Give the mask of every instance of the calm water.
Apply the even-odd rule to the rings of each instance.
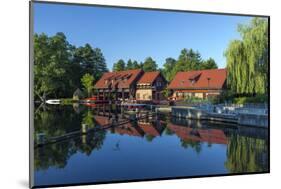
[[[88,128],[94,128],[98,130],[87,135],[79,136],[55,143],[35,148],[35,185],[47,185],[80,183],[159,178],[237,173],[263,172],[268,171],[268,134],[266,129],[255,129],[247,127],[230,126],[205,122],[188,121],[171,117],[167,114],[148,117],[126,123],[120,126],[114,126],[108,129],[104,129],[106,125],[114,124],[126,121],[128,115],[118,108],[105,106],[96,108],[92,108],[84,106],[60,106],[55,105],[38,108],[35,113],[35,138],[40,133],[44,133],[47,139],[81,129],[83,125],[88,125]]]

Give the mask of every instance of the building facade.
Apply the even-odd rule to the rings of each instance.
[[[211,69],[209,70],[200,70],[184,72],[178,72],[174,78],[169,85],[168,88],[172,93],[172,98],[176,100],[183,99],[193,96],[192,97],[202,98],[204,99],[213,96],[221,95],[219,94],[226,89],[226,83],[227,73],[226,69]]]
[[[140,79],[137,83],[136,98],[136,100],[141,101],[157,101],[164,100],[165,98],[163,94],[163,91],[167,84],[167,83],[166,79],[162,76],[161,72],[157,71],[153,72],[148,72],[144,73]]]
[[[140,69],[136,69],[134,70],[130,70],[114,72],[110,72],[104,73],[102,77],[100,79],[95,85],[95,89],[97,89],[97,95],[99,99],[107,100],[111,99],[118,100],[124,100],[131,99],[135,98],[137,81],[140,79],[144,72]]]
[[[104,73],[100,80],[94,86],[97,90],[99,99],[107,100],[111,99],[118,100],[125,100],[132,99],[140,101],[164,100],[163,91],[167,84],[166,80],[159,71],[151,72],[145,72],[139,68],[135,70],[130,70]]]

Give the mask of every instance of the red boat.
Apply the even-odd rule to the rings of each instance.
[[[99,101],[97,96],[92,96],[92,97],[84,99],[82,100],[88,104],[90,103],[93,104],[99,104],[108,103],[108,100],[103,100],[103,97],[99,97]]]
[[[88,107],[97,107],[97,104],[89,103],[84,103],[83,105],[87,106]]]

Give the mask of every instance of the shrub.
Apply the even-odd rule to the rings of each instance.
[[[257,94],[257,95],[250,97],[238,97],[234,98],[233,103],[238,104],[256,103],[266,103],[268,102],[268,98],[267,95],[261,94]]]
[[[195,103],[206,103],[211,101],[208,99],[199,98],[194,96],[189,96],[185,98],[185,102],[192,104]]]

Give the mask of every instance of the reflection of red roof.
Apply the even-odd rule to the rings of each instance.
[[[154,126],[150,123],[149,124],[139,123],[138,122],[138,126],[147,134],[153,136],[160,136],[162,131],[159,130]]]
[[[227,144],[228,142],[227,138],[222,130],[216,129],[195,129],[188,127],[171,124],[168,124],[168,128],[174,132],[175,132],[177,136],[183,140],[188,140],[205,142],[221,144]]]
[[[214,129],[212,129],[202,130],[201,129],[199,130],[198,131],[203,141],[207,141],[211,143],[226,144],[228,143],[227,138],[222,130]]]
[[[93,116],[96,122],[101,126],[103,126],[111,123],[111,120],[107,118],[109,117],[104,116],[95,115]]]
[[[130,123],[117,127],[115,127],[114,130],[115,132],[122,135],[124,134],[132,136],[137,136],[141,137],[144,136],[144,132],[138,127],[131,126],[133,125]]]
[[[142,76],[138,82],[138,84],[147,83],[152,84],[159,75],[161,73],[158,71],[154,71],[156,72],[145,72]]]
[[[112,88],[130,88],[130,85],[136,80],[139,75],[143,73],[144,72],[140,69],[136,69],[134,70],[130,70],[114,72],[110,72],[104,73],[100,80],[95,84],[95,88],[99,89],[103,89],[111,87]]]
[[[174,78],[171,82],[168,87],[170,89],[203,89],[207,88],[214,89],[222,89],[225,83],[227,75],[227,73],[226,69],[212,69],[208,70],[200,70],[184,72],[178,72]]]
[[[202,140],[198,137],[200,136],[191,135],[191,132],[193,129],[189,127],[180,126],[172,124],[168,124],[169,129],[176,133],[177,136],[183,140],[201,141]]]

